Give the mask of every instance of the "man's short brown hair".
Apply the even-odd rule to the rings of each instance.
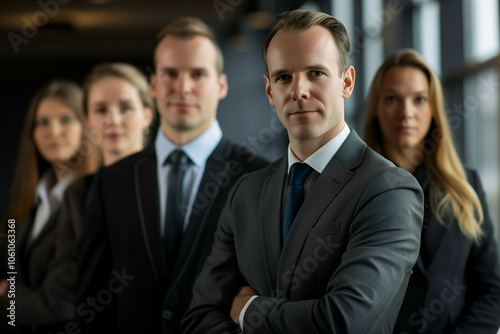
[[[338,61],[339,65],[339,73],[342,74],[347,66],[347,61],[350,50],[350,41],[346,30],[341,21],[327,14],[304,9],[291,10],[278,15],[275,20],[268,35],[264,43],[262,52],[266,68],[269,72],[267,60],[267,52],[271,41],[277,32],[282,29],[287,32],[303,32],[315,26],[320,26],[326,29],[331,33],[339,51],[339,57]]]
[[[218,74],[222,74],[224,63],[222,52],[213,31],[203,22],[199,19],[194,17],[180,17],[170,22],[161,30],[157,36],[157,48],[163,39],[169,35],[171,35],[181,39],[190,39],[199,36],[203,36],[209,39],[215,47],[216,53],[216,64],[215,64]],[[155,51],[154,62],[156,67],[156,49]]]

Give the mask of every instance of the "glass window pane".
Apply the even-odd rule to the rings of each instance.
[[[488,201],[489,209],[492,219],[497,227],[500,219],[500,138],[498,130],[500,126],[500,116],[499,91],[500,83],[498,73],[496,68],[490,67],[466,78],[464,86],[464,94],[465,92],[464,104],[465,148],[465,165],[475,169],[479,172]]]
[[[466,34],[464,44],[466,61],[470,63],[485,61],[497,55],[500,51],[499,32],[499,15],[498,0],[464,0],[464,20],[465,26],[464,33]]]
[[[363,95],[366,95],[369,90],[372,80],[376,72],[383,61],[383,42],[381,33],[384,27],[384,18],[385,14],[382,0],[363,0],[362,5],[362,25],[366,40],[365,40],[363,52]]]
[[[422,54],[422,55],[436,72],[439,76],[441,73],[441,47],[440,12],[440,4],[436,1],[417,1],[420,2],[413,12],[413,31],[415,44],[414,48]]]

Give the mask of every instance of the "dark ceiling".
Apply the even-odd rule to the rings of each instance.
[[[119,52],[140,57],[150,55],[156,33],[171,19],[185,15],[199,17],[212,27],[220,38],[225,39],[249,26],[258,29],[266,28],[275,12],[286,8],[292,1],[277,0],[273,1],[227,0],[187,0],[183,1],[163,0],[32,0],[11,1],[0,2],[0,32],[2,36],[0,50],[2,58],[13,56],[29,57],[60,56],[110,56]]]

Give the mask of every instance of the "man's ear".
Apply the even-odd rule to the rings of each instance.
[[[344,72],[343,77],[343,81],[342,96],[345,100],[346,99],[350,97],[353,91],[355,82],[355,71],[353,66],[349,66]]]
[[[228,83],[226,74],[220,74],[219,77],[220,92],[219,93],[219,100],[220,100],[224,99],[227,95],[228,91]]]
[[[150,94],[152,98],[156,98],[156,93],[157,79],[155,74],[151,74],[149,84]]]
[[[145,119],[145,128],[148,128],[151,124],[153,118],[154,112],[152,108],[150,107],[146,107],[145,109],[144,107]]]
[[[263,76],[265,83],[266,88],[265,86],[266,95],[268,96],[269,102],[272,107],[275,107],[275,105],[272,94],[271,90],[271,86],[270,79],[268,75],[265,75]]]

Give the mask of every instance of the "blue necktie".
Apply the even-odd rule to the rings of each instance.
[[[283,244],[284,244],[288,233],[291,227],[292,223],[304,200],[304,185],[305,181],[313,169],[308,165],[304,163],[295,163],[291,166],[290,177],[290,185],[286,204],[284,213],[283,226]]]

